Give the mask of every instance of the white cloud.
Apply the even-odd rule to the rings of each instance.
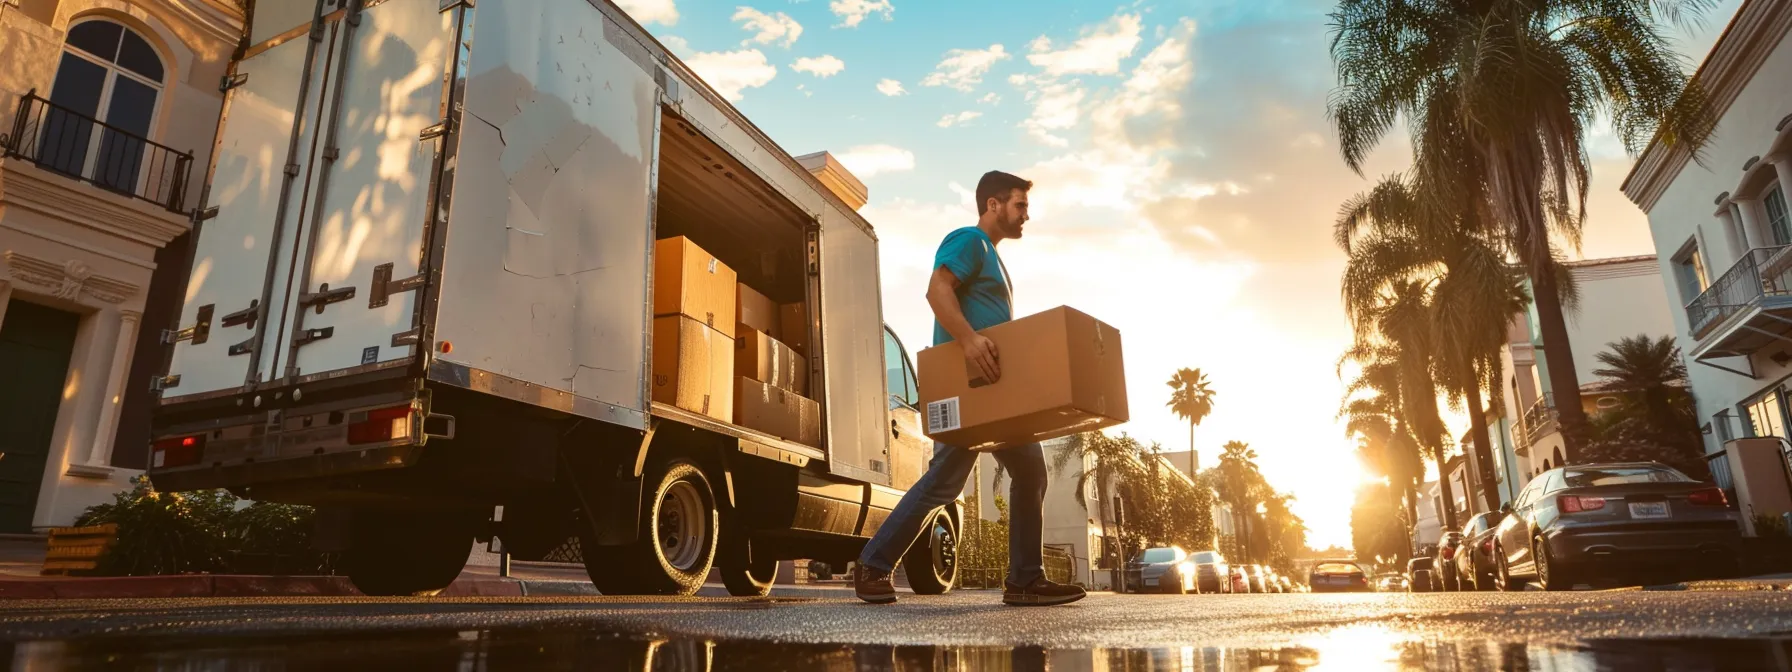
[[[1035,88],[1027,92],[1026,99],[1034,105],[1033,114],[1019,124],[1033,137],[1050,146],[1059,147],[1068,146],[1068,140],[1060,136],[1057,132],[1074,128],[1080,120],[1080,109],[1088,92],[1076,81],[1067,82],[1046,81],[1035,83]]]
[[[988,49],[978,50],[954,49],[947,52],[943,60],[936,67],[934,71],[921,81],[924,86],[944,86],[968,93],[982,82],[982,77],[997,63],[1012,57],[1001,44],[993,44]]]
[[[785,13],[767,14],[750,7],[740,6],[732,17],[734,21],[742,23],[742,29],[755,33],[752,37],[742,42],[743,45],[754,43],[766,45],[779,45],[788,48],[801,36],[804,27]]]
[[[1051,40],[1043,36],[1032,42],[1032,54],[1027,56],[1027,62],[1037,66],[1049,76],[1068,75],[1112,75],[1120,72],[1120,62],[1130,56],[1134,50],[1139,48],[1139,14],[1120,14],[1098,25],[1083,28],[1082,36],[1063,49],[1053,50]]]
[[[915,156],[912,151],[885,144],[856,146],[837,156],[838,160],[856,176],[862,179],[866,179],[882,173],[903,172],[914,170],[915,164]]]
[[[983,112],[972,110],[958,113],[945,115],[937,124],[940,128],[948,128],[957,125],[963,125],[981,116]]]
[[[893,7],[890,0],[833,0],[829,6],[830,10],[841,19],[841,27],[856,27],[868,16],[874,13],[881,14],[884,21],[890,21],[893,16]]]
[[[631,17],[640,24],[657,23],[668,26],[676,25],[679,15],[673,0],[617,0],[617,4]]]
[[[999,104],[1001,100],[1000,96],[994,92],[990,92],[978,100],[981,104],[995,105]]]
[[[680,55],[688,53],[692,51],[690,44],[686,39],[676,35],[657,36],[657,40],[675,55]]]
[[[846,69],[843,61],[831,55],[824,55],[819,57],[806,57],[798,58],[791,67],[794,71],[808,73],[821,78],[830,77]]]
[[[764,54],[755,48],[724,52],[699,52],[685,59],[686,64],[728,101],[741,101],[745,89],[761,87],[772,81],[777,73],[776,67],[770,64]]]
[[[903,86],[899,81],[892,79],[881,79],[876,86],[877,90],[884,95],[890,97],[905,95],[907,92]]]
[[[1172,141],[1167,132],[1155,138],[1138,138],[1130,129],[1140,125],[1127,123],[1133,119],[1152,118],[1161,123],[1149,124],[1144,126],[1168,131],[1181,116],[1180,94],[1193,82],[1193,66],[1190,54],[1196,30],[1195,22],[1184,18],[1167,38],[1140,60],[1131,73],[1119,93],[1094,109],[1090,114],[1094,121],[1097,144],[1122,143],[1149,143],[1161,145]]]

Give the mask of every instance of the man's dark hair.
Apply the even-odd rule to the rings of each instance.
[[[984,174],[981,178],[976,189],[977,209],[979,216],[987,213],[989,199],[994,198],[1006,203],[1013,190],[1030,191],[1032,182],[1011,174],[999,171],[991,171]]]

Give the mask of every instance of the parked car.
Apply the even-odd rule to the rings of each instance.
[[[1184,594],[1196,591],[1194,565],[1188,561],[1189,555],[1181,547],[1169,546],[1145,549],[1126,566],[1127,584],[1136,588],[1136,592],[1159,592],[1171,594]]]
[[[1188,560],[1194,564],[1197,591],[1201,593],[1232,593],[1232,583],[1230,579],[1231,567],[1221,553],[1215,550],[1207,550],[1193,553]]]
[[[1377,578],[1375,590],[1379,592],[1408,592],[1409,582],[1404,575],[1397,574],[1386,574]]]
[[[1414,593],[1427,592],[1432,592],[1438,589],[1433,568],[1433,557],[1416,557],[1409,561],[1407,575],[1409,583],[1409,591]]]
[[[1280,592],[1285,593],[1292,593],[1299,592],[1299,586],[1288,576],[1282,575],[1278,577],[1281,589]]]
[[[1324,560],[1315,564],[1309,574],[1308,584],[1312,592],[1370,592],[1370,587],[1364,570],[1352,560]]]
[[[1232,592],[1237,593],[1247,593],[1251,592],[1251,584],[1247,572],[1246,567],[1242,565],[1231,566]]]
[[[1462,532],[1462,539],[1452,560],[1455,574],[1458,578],[1461,589],[1486,591],[1495,589],[1494,536],[1502,514],[1494,511],[1477,515],[1471,519]]]
[[[1436,586],[1440,591],[1453,592],[1460,589],[1459,578],[1455,571],[1454,558],[1463,539],[1463,534],[1460,530],[1448,529],[1443,531],[1433,554],[1432,570]]]
[[[1257,593],[1264,593],[1268,592],[1266,581],[1265,567],[1259,565],[1254,564],[1246,566],[1247,575],[1250,587],[1250,592]]]
[[[1674,573],[1685,578],[1733,573],[1740,557],[1740,529],[1723,490],[1656,462],[1584,464],[1554,469],[1535,477],[1506,509],[1495,536],[1498,585],[1514,592],[1533,580],[1546,590],[1568,590],[1582,582],[1629,578],[1642,574]]]

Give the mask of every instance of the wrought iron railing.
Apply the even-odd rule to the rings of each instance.
[[[1685,307],[1691,331],[1695,338],[1704,336],[1709,330],[1729,317],[1751,306],[1754,301],[1765,296],[1782,296],[1792,292],[1792,245],[1752,249]]]
[[[185,200],[193,161],[192,153],[179,151],[40,97],[34,89],[22,96],[10,132],[0,136],[0,149],[6,158],[22,158],[40,167],[120,194],[150,202],[176,213],[187,213]]]
[[[1545,392],[1539,398],[1525,413],[1523,422],[1528,440],[1533,443],[1553,429],[1557,418],[1556,407],[1551,393]]]

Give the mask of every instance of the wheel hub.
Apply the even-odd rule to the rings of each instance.
[[[656,530],[663,556],[672,567],[680,571],[691,571],[701,560],[703,540],[707,534],[708,520],[702,515],[703,507],[702,499],[695,486],[687,481],[679,481],[668,488],[661,500]]]

